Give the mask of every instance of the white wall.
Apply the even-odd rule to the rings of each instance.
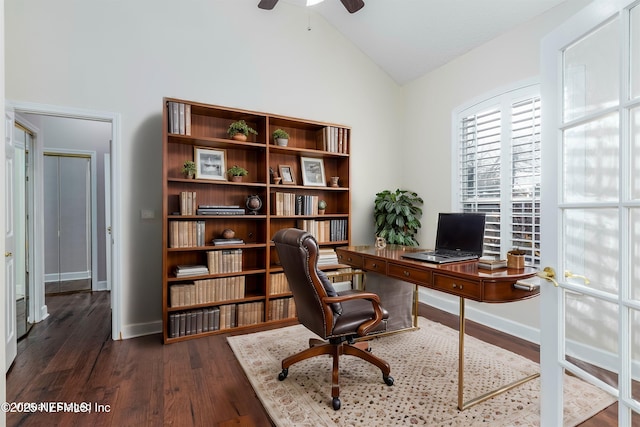
[[[425,201],[423,223],[419,239],[422,246],[434,245],[438,212],[452,210],[451,144],[452,138],[452,112],[460,106],[494,91],[498,88],[506,87],[525,80],[540,79],[540,39],[573,14],[588,4],[592,0],[569,0],[541,16],[477,48],[402,88],[406,111],[404,117],[405,129],[417,128],[415,137],[405,137],[404,159],[405,171],[402,181],[413,184],[411,189],[421,194]],[[491,305],[467,303],[469,318],[481,319],[499,329],[524,327],[516,332],[535,340],[539,323],[539,298],[516,303]],[[444,307],[457,310],[457,299],[448,298],[440,293],[424,292],[421,299],[427,301],[437,298]],[[523,325],[506,325],[511,321]]]
[[[120,113],[122,118],[122,253],[122,337],[161,329],[161,116],[163,95],[228,106],[343,124],[353,128],[352,200],[352,212],[355,218],[352,237],[356,244],[372,243],[373,227],[372,210],[375,193],[383,189],[399,187],[401,170],[396,131],[403,113],[399,88],[392,80],[321,18],[312,14],[312,30],[308,31],[309,11],[280,1],[276,12],[257,9],[255,1],[221,0],[140,0],[135,2],[120,0],[89,2],[33,0],[8,2],[5,6],[6,43],[6,97],[10,100]],[[156,212],[156,220],[140,220],[140,209],[150,209]]]

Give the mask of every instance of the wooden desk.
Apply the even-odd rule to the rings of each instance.
[[[511,389],[539,376],[539,374],[534,374],[490,392],[464,402],[464,346],[465,324],[465,299],[488,303],[504,303],[528,299],[539,295],[539,288],[528,290],[513,287],[518,280],[536,276],[537,268],[483,270],[478,268],[476,261],[469,261],[439,265],[402,258],[403,253],[424,251],[424,249],[410,248],[394,245],[387,245],[383,250],[370,246],[353,246],[336,248],[339,262],[369,272],[373,272],[420,286],[454,295],[459,297],[459,361],[458,384],[458,409],[463,410]]]

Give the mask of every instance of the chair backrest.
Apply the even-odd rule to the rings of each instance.
[[[342,308],[340,304],[332,304],[328,306],[320,301],[322,297],[338,295],[324,273],[317,268],[318,254],[318,246],[316,241],[310,233],[294,228],[279,230],[273,237],[279,259],[294,297],[299,322],[322,338],[326,338],[331,333],[337,315],[341,313]]]

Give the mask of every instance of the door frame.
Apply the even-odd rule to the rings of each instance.
[[[111,123],[111,145],[110,149],[111,159],[110,183],[111,193],[111,268],[111,279],[112,339],[117,340],[122,339],[122,320],[121,257],[121,222],[122,214],[120,169],[121,161],[121,117],[119,113],[98,111],[51,105],[13,101],[6,99],[7,108],[13,109],[17,113],[46,115],[67,118],[82,119],[107,122]],[[42,174],[44,158],[44,147],[35,140],[33,149],[34,211],[43,206],[43,178]],[[34,219],[36,233],[34,237],[38,240],[33,242],[35,259],[42,260],[44,256],[43,221]],[[34,278],[35,283],[44,283],[44,270],[42,265],[35,265]]]

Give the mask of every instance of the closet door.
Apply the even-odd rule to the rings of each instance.
[[[45,155],[46,182],[45,203],[47,210],[45,217],[45,266],[49,293],[91,289],[91,180],[90,158],[78,156]]]

